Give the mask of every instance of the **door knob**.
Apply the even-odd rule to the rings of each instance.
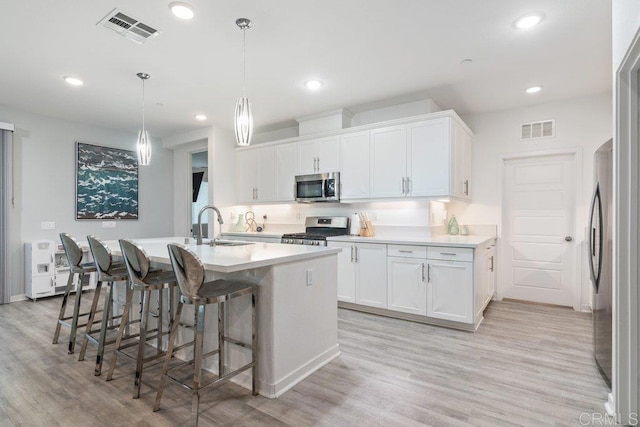
[[[570,242],[574,239],[570,236],[566,236],[565,239],[565,241]]]

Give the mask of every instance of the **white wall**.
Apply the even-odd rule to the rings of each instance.
[[[469,204],[459,202],[449,204],[449,214],[456,214],[459,223],[474,224],[495,224],[500,222],[501,213],[500,188],[502,184],[499,180],[500,156],[512,153],[519,153],[582,147],[582,174],[577,197],[579,214],[576,219],[576,226],[580,233],[574,238],[581,253],[586,250],[586,228],[588,224],[588,210],[593,182],[593,154],[598,147],[612,137],[612,124],[611,93],[590,96],[516,109],[466,116],[462,118],[475,134],[473,145],[472,178],[471,182],[473,203]],[[555,118],[555,137],[546,139],[527,141],[520,141],[520,125],[524,123]],[[581,280],[582,284],[581,309],[588,309],[590,293],[589,276],[586,261],[581,266]]]
[[[102,229],[100,221],[89,220],[75,221],[75,159],[76,141],[134,150],[137,134],[84,125],[32,114],[0,106],[0,121],[14,123],[16,128],[14,135],[15,212],[18,224],[14,224],[14,234],[16,245],[12,247],[14,274],[12,296],[24,295],[22,248],[24,242],[40,239],[59,241],[59,233],[67,232],[82,240],[90,233],[105,239],[115,239],[125,237],[148,237],[164,235],[171,226],[173,193],[172,180],[172,154],[170,150],[163,149],[157,140],[153,140],[152,165],[139,167],[139,220],[119,220],[115,229]],[[51,221],[56,223],[55,230],[40,230],[41,221]]]
[[[614,0],[612,4],[612,29],[613,27],[612,43],[613,71],[617,70],[633,39],[640,28],[640,1],[636,0]]]

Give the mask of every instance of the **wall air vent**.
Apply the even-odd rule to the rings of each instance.
[[[555,120],[546,120],[544,121],[525,123],[521,125],[521,140],[537,139],[555,137]]]
[[[114,31],[129,40],[142,44],[155,37],[161,33],[158,30],[149,25],[142,22],[128,14],[124,13],[118,9],[114,9],[106,16],[95,25],[97,25]]]

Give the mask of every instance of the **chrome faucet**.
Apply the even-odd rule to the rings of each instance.
[[[224,222],[221,213],[217,207],[210,205],[204,207],[199,211],[198,216],[198,231],[199,233],[197,237],[196,244],[201,246],[203,243],[202,238],[203,234],[202,225],[202,220],[201,222],[202,214],[208,209],[213,209],[217,214],[219,224],[222,225]],[[215,238],[215,232],[214,235]]]

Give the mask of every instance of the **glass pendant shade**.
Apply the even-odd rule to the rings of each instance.
[[[234,122],[237,145],[242,146],[246,146],[250,145],[250,141],[253,133],[253,119],[249,99],[243,96],[244,97],[239,98],[236,105]]]
[[[136,74],[142,80],[142,129],[138,133],[136,148],[138,161],[139,165],[145,166],[150,164],[152,149],[151,141],[149,133],[145,128],[145,100],[144,81],[150,78],[149,74],[140,72]]]
[[[151,160],[152,148],[149,132],[143,129],[138,132],[137,143],[137,154],[139,165],[149,165]]]
[[[234,124],[237,146],[249,146],[253,131],[253,120],[250,102],[245,93],[246,81],[246,30],[251,28],[252,24],[251,20],[244,18],[240,18],[236,20],[236,25],[243,31],[243,92],[242,97],[238,99],[235,110]]]

